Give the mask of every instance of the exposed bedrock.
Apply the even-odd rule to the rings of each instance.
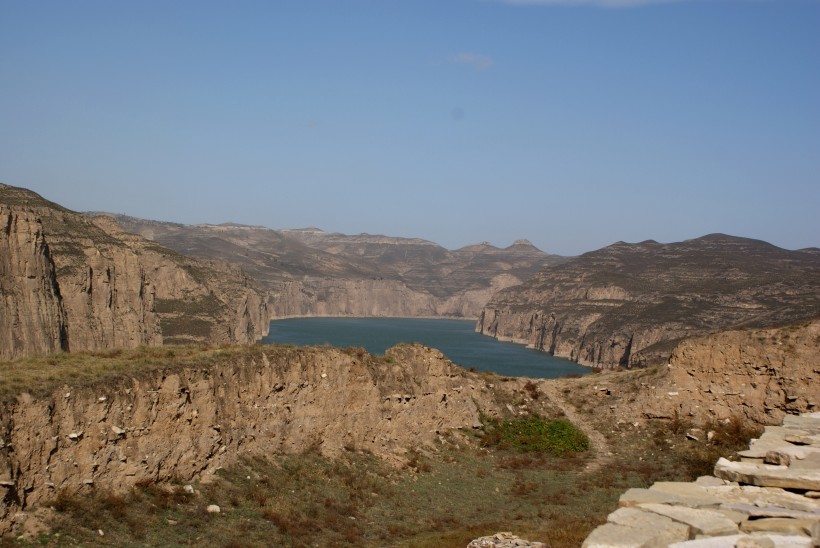
[[[0,361],[31,354],[67,350],[74,351],[162,344],[166,342],[198,342],[252,343],[267,332],[269,316],[266,300],[239,268],[216,261],[204,261],[185,257],[121,230],[110,218],[88,216],[72,212],[23,189],[0,185],[0,288]]]
[[[79,387],[65,386],[42,398],[23,394],[0,408],[0,518],[9,518],[16,510],[49,500],[59,492],[78,493],[94,489],[123,491],[138,483],[203,478],[241,455],[264,455],[301,452],[312,447],[331,455],[346,449],[367,450],[386,458],[401,456],[408,448],[423,447],[454,429],[471,429],[480,423],[480,412],[495,414],[500,411],[485,383],[478,377],[454,365],[439,352],[419,345],[402,345],[387,351],[385,358],[375,359],[362,351],[321,348],[256,347],[203,357],[204,367],[160,371],[91,386]]]

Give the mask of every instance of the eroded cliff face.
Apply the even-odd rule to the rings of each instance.
[[[401,455],[409,448],[431,445],[438,435],[479,425],[479,411],[494,414],[500,412],[489,387],[477,376],[455,366],[439,352],[419,345],[402,345],[389,350],[381,360],[356,349],[255,347],[203,356],[203,366],[161,371],[86,387],[64,386],[41,398],[23,394],[0,407],[0,524],[8,525],[14,511],[52,499],[58,492],[77,493],[96,488],[122,492],[139,482],[157,482],[208,477],[214,470],[239,456],[302,452],[311,446],[331,455],[346,449],[368,450],[385,457]]]
[[[185,225],[145,220],[117,215],[116,220],[125,228],[186,255],[202,258],[216,258],[240,265],[259,285],[271,293],[271,318],[299,316],[434,316],[476,318],[494,292],[525,281],[546,265],[561,262],[564,258],[542,252],[524,239],[502,250],[486,243],[450,250],[425,240],[364,234],[352,235],[325,232],[319,229],[281,230],[232,224],[214,225]]]
[[[619,243],[547,268],[523,284],[497,292],[479,315],[476,330],[486,335],[523,344],[590,366],[602,368],[628,367],[665,363],[676,344],[684,339],[743,326],[757,327],[811,320],[820,316],[820,254],[813,250],[789,251],[759,241],[720,235],[711,235],[681,243],[665,244],[650,241],[637,244]]]
[[[634,400],[628,404],[650,418],[694,418],[697,423],[709,419],[723,420],[736,415],[760,424],[773,425],[780,424],[785,414],[820,411],[820,320],[805,324],[773,329],[730,331],[684,341],[674,349],[667,366],[660,367],[656,377],[647,378],[640,388],[636,387]]]
[[[510,275],[503,274],[493,277],[488,288],[469,290],[445,297],[434,295],[427,291],[410,288],[402,281],[385,279],[368,279],[346,280],[318,279],[284,282],[271,291],[271,298],[268,305],[272,318],[311,316],[417,317],[434,317],[477,318],[487,301],[495,291],[517,284],[520,280]]]
[[[0,359],[8,359],[27,352],[48,353],[64,349],[67,345],[66,321],[56,277],[56,270],[48,247],[43,236],[42,224],[37,216],[27,211],[16,212],[0,203],[0,226],[4,227],[0,235]]]
[[[23,189],[0,185],[0,222],[4,228],[0,237],[0,359],[12,359],[26,354],[156,345],[164,342],[255,342],[267,332],[269,316],[266,299],[237,268],[215,261],[203,261],[187,258],[123,231],[110,218],[85,216],[65,209]]]

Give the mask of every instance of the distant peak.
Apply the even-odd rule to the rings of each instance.
[[[530,246],[534,247],[532,243],[529,240],[525,239],[519,239],[514,241],[512,245],[515,246],[520,246],[518,245],[525,246]]]

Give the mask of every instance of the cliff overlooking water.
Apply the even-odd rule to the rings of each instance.
[[[789,251],[761,241],[715,234],[678,243],[662,244],[653,241],[631,244],[620,242],[546,268],[527,282],[498,292],[482,310],[476,328],[481,333],[501,339],[515,341],[590,366],[607,368],[661,363],[668,359],[671,350],[680,340],[732,328],[784,325],[820,317],[820,249]]]
[[[218,261],[205,261],[184,257],[155,243],[125,232],[111,218],[86,216],[66,209],[24,189],[0,185],[0,269],[0,359],[9,359],[28,354],[154,345],[170,342],[200,341],[250,343],[267,333],[268,311],[265,297],[238,268]]]

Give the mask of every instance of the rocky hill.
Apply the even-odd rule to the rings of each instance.
[[[353,236],[325,232],[319,229],[279,230],[234,224],[212,225],[188,225],[151,221],[116,215],[116,219],[124,229],[141,235],[186,255],[224,260],[239,265],[273,295],[269,305],[272,317],[339,315],[372,316],[442,316],[475,318],[494,292],[522,282],[535,274],[546,265],[560,263],[564,258],[542,252],[523,239],[504,249],[484,243],[452,251],[426,240],[362,234]]]
[[[523,284],[503,290],[496,294],[480,314],[476,330],[499,339],[517,341],[585,365],[605,368],[665,362],[673,346],[682,339],[733,328],[784,325],[820,317],[820,249],[789,251],[761,241],[715,234],[678,243],[665,244],[649,241],[636,244],[618,243],[547,268]]]
[[[74,351],[192,341],[249,343],[259,339],[267,330],[268,315],[266,300],[239,268],[217,261],[206,261],[184,257],[166,248],[124,231],[110,218],[88,216],[70,211],[27,190],[0,184],[0,223],[4,228],[0,233],[0,359],[10,359],[27,354],[69,350]]]

